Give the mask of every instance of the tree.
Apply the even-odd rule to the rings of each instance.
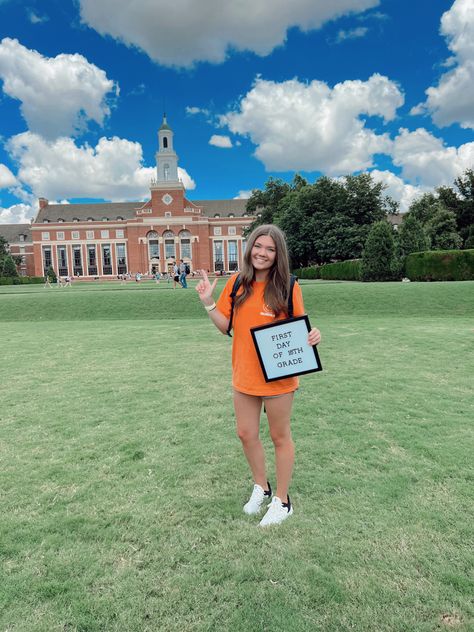
[[[400,265],[395,253],[395,246],[393,236],[393,230],[387,221],[380,221],[373,224],[368,236],[362,256],[361,271],[361,276],[364,281],[382,281],[393,280],[399,275]]]
[[[17,277],[18,275],[17,268],[12,256],[8,255],[3,258],[2,265],[0,272],[0,276],[7,277]]]
[[[462,244],[462,239],[457,231],[457,227],[456,216],[454,212],[446,209],[440,208],[426,225],[427,233],[431,242],[431,248],[435,250],[443,250],[460,248]]]
[[[406,216],[414,217],[422,226],[426,225],[436,213],[438,210],[446,208],[442,202],[432,193],[426,193],[418,198],[410,205],[409,210]]]
[[[56,282],[57,278],[57,276],[52,266],[49,266],[48,271],[47,269],[46,274],[45,276],[50,279],[51,282]]]
[[[428,249],[428,239],[421,223],[412,215],[405,216],[399,229],[397,243],[399,256],[403,257],[414,252],[420,252]]]

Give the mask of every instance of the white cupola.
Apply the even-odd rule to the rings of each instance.
[[[158,138],[159,148],[156,154],[157,174],[157,184],[162,184],[167,183],[174,184],[179,183],[178,172],[178,157],[173,148],[173,132],[167,123],[166,114],[164,114],[162,124],[158,132]]]

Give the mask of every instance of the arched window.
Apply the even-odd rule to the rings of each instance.
[[[215,213],[214,216],[215,218],[219,218],[220,217],[220,213]]]
[[[159,250],[159,237],[157,231],[149,231],[146,236],[148,241],[149,255],[149,259],[155,258],[159,259],[160,255]]]
[[[117,216],[116,220],[122,221],[125,219],[121,216]]]
[[[169,230],[163,232],[163,236],[165,247],[165,259],[175,258],[176,256],[175,244],[174,235],[173,231]]]
[[[168,138],[165,136],[163,139],[163,148],[167,149],[168,147]]]
[[[235,217],[234,213],[229,213],[228,216],[229,218],[233,218]]]
[[[107,222],[108,221],[108,217],[104,217],[106,216],[102,217],[102,221]]]
[[[75,217],[73,217],[73,222],[76,223],[80,221],[79,218]]]
[[[64,219],[62,218],[58,218],[57,221],[59,223],[64,223]]]
[[[179,234],[180,242],[180,250],[181,258],[190,260],[192,258],[191,251],[191,232],[188,230],[181,230]]]
[[[89,222],[95,221],[93,217],[88,217],[87,220]]]

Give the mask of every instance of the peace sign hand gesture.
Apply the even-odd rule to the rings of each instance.
[[[211,285],[205,270],[201,270],[202,280],[197,284],[196,289],[199,295],[201,302],[205,305],[210,306],[214,301],[212,295],[218,281],[217,276]]]

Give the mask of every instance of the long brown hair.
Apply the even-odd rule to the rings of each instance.
[[[289,262],[287,248],[284,234],[276,225],[266,224],[257,227],[247,238],[246,251],[244,255],[242,269],[240,274],[242,291],[236,297],[234,307],[238,308],[252,293],[252,282],[255,278],[255,271],[251,259],[252,249],[257,239],[262,236],[268,236],[272,238],[275,244],[276,250],[275,260],[269,272],[264,292],[264,302],[277,316],[287,310],[290,281]]]

